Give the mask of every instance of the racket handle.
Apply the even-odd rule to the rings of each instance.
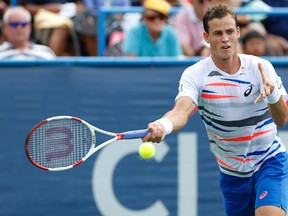
[[[143,130],[139,130],[129,131],[117,134],[118,138],[118,140],[125,139],[131,139],[142,138],[146,136],[149,132],[147,129],[141,129]]]

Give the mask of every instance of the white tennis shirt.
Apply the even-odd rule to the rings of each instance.
[[[210,147],[215,156],[221,171],[229,175],[244,177],[248,177],[258,170],[262,163],[280,152],[286,151],[284,146],[276,135],[277,129],[269,113],[266,100],[262,100],[255,104],[254,101],[259,95],[263,85],[262,77],[258,68],[259,61],[265,70],[266,74],[280,91],[282,95],[287,95],[286,91],[282,84],[281,80],[276,73],[271,63],[261,58],[249,55],[239,54],[241,62],[241,66],[239,70],[236,74],[230,75],[217,68],[213,62],[211,57],[204,59],[186,69],[182,75],[179,85],[179,92],[176,99],[182,96],[187,96],[193,99],[197,106],[200,114],[205,125],[210,143]]]

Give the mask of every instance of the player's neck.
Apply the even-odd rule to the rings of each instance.
[[[240,59],[237,53],[230,58],[226,59],[222,59],[218,57],[212,56],[213,61],[216,66],[217,67],[221,70],[227,73],[228,74],[234,74],[238,72],[241,65]]]

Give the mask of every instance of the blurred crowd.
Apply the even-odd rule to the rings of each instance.
[[[97,26],[98,18],[98,9],[103,6],[108,7],[126,7],[140,6],[144,8],[142,13],[130,12],[119,14],[109,14],[105,22],[106,46],[104,56],[206,56],[210,54],[209,45],[202,38],[203,31],[202,18],[204,10],[213,4],[222,3],[227,4],[236,9],[242,7],[259,9],[267,11],[274,7],[288,7],[288,0],[166,0],[18,0],[17,6],[10,7],[10,0],[0,0],[0,17],[1,23],[0,46],[0,59],[11,58],[17,59],[28,58],[50,59],[56,56],[98,56],[98,30]],[[252,54],[258,56],[279,56],[288,55],[288,28],[285,22],[288,15],[278,16],[270,16],[265,14],[239,14],[238,19],[241,35],[238,48],[240,53]]]

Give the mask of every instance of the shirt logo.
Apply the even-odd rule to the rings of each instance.
[[[261,200],[267,196],[268,192],[269,191],[263,191],[259,198],[261,199],[259,200]]]
[[[279,89],[283,88],[282,87],[282,81],[280,77],[277,77],[275,81],[275,84],[278,88]]]
[[[253,87],[252,85],[249,85],[247,89],[245,90],[244,95],[245,97],[249,96],[252,91]]]

